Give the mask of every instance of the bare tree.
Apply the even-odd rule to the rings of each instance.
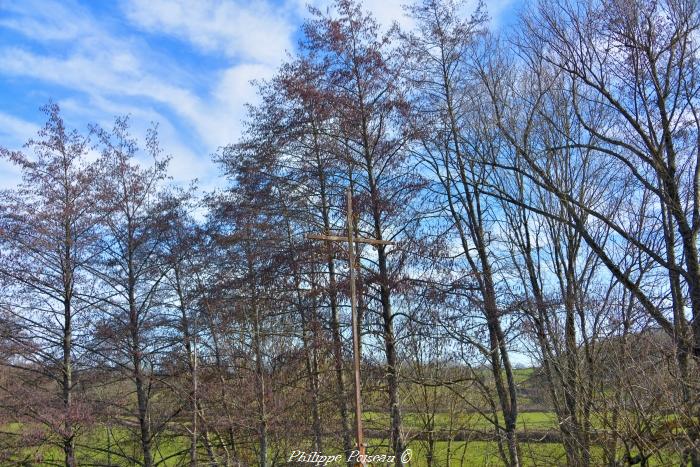
[[[562,2],[542,4],[525,18],[520,47],[529,69],[535,69],[529,78],[538,84],[533,93],[501,93],[502,76],[494,75],[495,69],[484,69],[483,75],[492,98],[499,125],[526,164],[525,175],[536,184],[551,192],[567,213],[558,221],[572,226],[610,272],[635,298],[660,327],[672,337],[677,346],[677,357],[686,394],[698,382],[691,376],[698,362],[688,358],[697,354],[698,233],[700,229],[698,178],[697,121],[697,43],[698,11],[695,2]],[[550,173],[548,163],[563,150],[587,150],[599,166],[607,166],[605,185],[609,188],[602,201],[593,205],[584,204],[567,186],[560,186]],[[533,152],[525,129],[538,120],[551,120],[548,108],[542,100],[551,90],[546,83],[555,83],[537,71],[542,63],[562,78],[557,82],[566,92],[580,130],[572,133],[552,122],[565,142],[558,139],[554,145],[539,141]],[[642,263],[667,276],[667,286],[655,280],[638,282],[638,268],[626,269],[621,265],[628,247],[638,249],[643,256]],[[642,212],[622,210],[610,212],[610,207],[630,198],[645,207]],[[610,230],[610,237],[597,238],[589,226],[600,223]],[[688,446],[693,465],[699,464],[697,448]],[[689,412],[698,411],[693,398],[686,396]],[[697,429],[692,423],[686,429],[693,431]],[[594,223],[586,222],[586,217],[595,219]],[[650,280],[657,274],[646,274]],[[672,304],[669,314],[666,303]]]
[[[169,347],[161,332],[167,321],[164,312],[163,281],[165,274],[159,247],[166,238],[168,219],[175,211],[178,199],[164,196],[162,183],[166,178],[167,158],[163,158],[155,129],[149,130],[145,147],[153,162],[153,166],[145,169],[134,163],[139,150],[136,140],[129,135],[127,120],[119,118],[111,133],[100,129],[96,130],[103,148],[101,162],[103,173],[98,201],[99,208],[103,213],[103,232],[101,236],[101,259],[90,269],[100,281],[103,292],[101,300],[104,317],[100,324],[100,336],[103,342],[101,351],[118,370],[133,382],[137,400],[136,415],[142,458],[128,460],[149,467],[154,465],[154,446],[158,435],[166,426],[172,414],[152,411],[151,406],[157,383],[159,357]],[[126,414],[130,412],[130,407],[124,407]]]
[[[488,196],[488,186],[492,183],[493,171],[489,162],[499,151],[500,137],[490,123],[487,106],[479,98],[483,93],[473,72],[470,56],[477,53],[477,40],[482,33],[486,16],[478,9],[471,18],[463,19],[458,16],[458,7],[450,2],[427,1],[410,8],[412,15],[417,20],[419,33],[405,36],[405,46],[413,58],[405,78],[415,90],[413,125],[418,136],[416,150],[420,161],[432,175],[436,193],[436,209],[443,212],[457,237],[464,260],[468,265],[478,297],[474,302],[483,310],[490,341],[482,349],[489,360],[499,404],[504,420],[508,454],[503,460],[509,465],[520,465],[516,428],[518,410],[516,388],[509,356],[507,338],[502,325],[503,315],[496,288],[497,251],[492,241],[495,223],[493,201]]]
[[[85,335],[88,331],[87,312],[91,306],[91,290],[85,265],[93,260],[91,246],[94,242],[97,216],[94,205],[96,169],[86,161],[90,143],[87,137],[66,128],[57,104],[51,103],[42,108],[47,117],[46,125],[24,146],[32,155],[0,148],[0,154],[20,167],[23,178],[17,189],[4,191],[0,214],[0,276],[8,302],[4,307],[2,339],[12,343],[12,357],[5,362],[11,367],[22,370],[14,374],[26,379],[23,394],[14,394],[16,415],[40,423],[59,436],[66,466],[77,466],[75,443],[76,437],[89,414],[89,406],[83,397],[75,394],[79,372],[85,368]],[[58,385],[58,394],[54,391],[53,384]]]

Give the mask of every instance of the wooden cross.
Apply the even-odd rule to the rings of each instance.
[[[360,335],[356,307],[355,265],[354,250],[354,243],[365,243],[375,245],[389,245],[395,243],[388,241],[368,238],[354,237],[353,232],[352,192],[348,187],[347,194],[347,237],[326,235],[311,234],[307,235],[307,239],[336,242],[348,242],[348,259],[350,286],[350,295],[352,323],[355,399],[356,439],[358,450],[361,456],[365,456],[365,447],[363,437],[360,368],[359,341]]]

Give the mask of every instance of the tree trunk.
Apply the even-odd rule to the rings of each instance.
[[[380,291],[380,300],[382,307],[382,311],[385,351],[387,362],[387,375],[388,391],[391,426],[390,430],[392,451],[396,458],[396,466],[404,466],[401,458],[404,448],[401,432],[401,414],[399,404],[399,393],[397,367],[397,357],[396,344],[393,326],[393,314],[390,296],[389,279],[386,250],[384,245],[379,245],[378,250],[378,256]],[[374,224],[374,234],[376,239],[382,240],[381,219],[379,204],[379,198],[373,173],[370,168],[369,175],[369,181]]]
[[[64,321],[63,352],[63,372],[62,387],[64,410],[64,423],[63,446],[66,467],[75,467],[76,463],[75,454],[75,442],[73,430],[72,415],[72,362],[71,355],[72,323],[71,308],[69,300],[65,300],[64,304],[65,308]]]
[[[72,328],[73,272],[74,261],[72,256],[74,252],[73,232],[71,223],[69,219],[64,222],[63,275],[63,302],[64,306],[62,351],[63,355],[62,376],[62,391],[64,410],[64,420],[63,447],[66,467],[75,467],[76,463],[75,454],[75,437],[73,423],[72,399],[73,373],[71,352],[72,348]],[[69,199],[66,195],[65,204],[70,205]]]
[[[151,449],[151,435],[149,415],[149,396],[148,383],[143,373],[140,337],[139,315],[137,311],[136,296],[136,282],[133,263],[133,251],[130,243],[128,246],[128,288],[129,310],[129,323],[131,335],[131,346],[133,369],[133,376],[136,388],[138,409],[138,415],[140,431],[140,437],[144,466],[151,467],[154,465]],[[132,231],[131,226],[129,228],[130,234]]]
[[[259,461],[259,467],[267,467],[267,443],[268,439],[267,426],[267,419],[265,395],[265,385],[264,370],[262,357],[261,329],[259,312],[256,301],[257,297],[254,285],[253,287],[252,302],[254,321],[253,347],[255,356],[255,366],[258,412]]]

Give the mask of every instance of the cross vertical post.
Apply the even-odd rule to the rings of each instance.
[[[352,336],[353,344],[353,361],[355,394],[356,442],[359,453],[364,459],[365,449],[362,422],[361,382],[360,373],[360,350],[359,346],[360,336],[360,331],[357,310],[355,277],[356,277],[354,243],[365,243],[377,246],[382,245],[390,245],[395,242],[370,238],[354,237],[353,224],[352,192],[349,187],[346,192],[347,202],[347,237],[337,236],[309,234],[306,238],[316,240],[348,243],[348,260],[350,295]],[[356,465],[365,465],[364,462],[357,462]]]
[[[359,454],[365,456],[365,449],[363,435],[361,393],[359,342],[360,336],[359,324],[357,314],[355,272],[354,244],[353,231],[352,194],[350,188],[347,191],[347,230],[349,273],[352,326],[353,352],[354,374],[355,399],[356,435]]]

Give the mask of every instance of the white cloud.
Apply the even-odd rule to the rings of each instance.
[[[0,145],[10,150],[19,150],[28,139],[36,135],[39,128],[37,125],[0,111]],[[0,188],[8,188],[16,185],[21,175],[19,168],[14,164],[4,159],[0,159]]]
[[[215,176],[209,155],[219,147],[234,141],[239,137],[247,103],[256,102],[256,93],[249,80],[270,78],[285,57],[285,51],[293,49],[293,36],[306,13],[305,5],[307,1],[324,10],[331,3],[327,0],[283,0],[275,7],[268,1],[248,2],[241,0],[124,0],[123,9],[128,20],[126,24],[121,19],[94,17],[90,10],[71,1],[28,0],[21,2],[1,3],[0,28],[10,29],[45,47],[37,48],[10,43],[0,46],[0,75],[32,78],[70,91],[70,96],[55,96],[72,117],[109,126],[115,114],[132,114],[132,123],[141,131],[152,121],[160,122],[163,145],[166,151],[173,154],[172,173],[178,179],[198,177],[204,181]],[[188,46],[219,57],[219,62],[193,71],[178,60],[178,52],[154,50],[147,38],[133,30],[133,26],[149,34],[170,36],[185,42],[181,53],[189,54]],[[402,0],[366,0],[365,5],[385,28],[396,19],[404,29],[412,24],[402,9]],[[20,145],[36,128],[8,114],[0,114],[0,135],[5,146],[13,137]],[[493,17],[499,16],[513,0],[495,0],[486,4]]]
[[[277,64],[284,56],[285,50],[291,50],[292,46],[290,39],[293,32],[293,26],[282,14],[282,9],[277,9],[265,2],[252,2],[209,0],[202,0],[195,2],[184,0],[129,0],[125,5],[126,16],[135,24],[147,31],[154,33],[162,33],[186,40],[205,52],[224,52],[228,57],[250,61]]]
[[[64,114],[71,116],[80,114],[107,130],[111,129],[116,115],[128,115],[130,120],[130,132],[140,141],[144,141],[147,129],[154,123],[158,124],[159,137],[164,154],[172,157],[169,167],[169,173],[176,182],[186,185],[194,179],[198,179],[202,188],[206,190],[211,190],[215,187],[217,174],[215,166],[208,154],[198,154],[190,146],[187,140],[165,115],[146,105],[121,104],[99,96],[90,98],[88,109],[79,101],[72,99],[62,100],[58,102]],[[151,163],[150,159],[145,158],[141,161],[146,164]]]
[[[271,77],[274,72],[274,67],[258,64],[242,64],[232,66],[219,73],[216,83],[207,95],[199,96],[183,86],[168,83],[164,78],[139,70],[137,59],[126,53],[123,60],[133,61],[135,66],[124,69],[120,61],[105,60],[98,56],[80,53],[64,58],[44,56],[18,49],[0,49],[0,61],[5,64],[4,73],[28,77],[80,91],[88,96],[91,101],[100,103],[101,108],[110,112],[121,107],[117,103],[127,97],[140,99],[144,107],[153,103],[164,104],[183,119],[183,123],[193,128],[210,151],[235,140],[238,135],[241,120],[245,115],[245,103],[255,101],[255,90],[249,80]],[[135,107],[129,104],[128,108],[133,114]]]
[[[84,12],[82,8],[72,3],[68,9],[68,2],[43,2],[36,0],[26,0],[19,2],[1,2],[0,7],[1,14],[0,19],[0,27],[11,29],[35,40],[52,41],[68,41],[85,34],[90,25],[83,20]]]
[[[16,149],[20,147],[30,138],[36,135],[39,128],[37,125],[9,114],[0,111],[0,137],[2,137],[3,145],[9,149]]]
[[[407,4],[412,2],[405,0],[365,0],[363,3],[363,9],[371,14],[381,27],[384,32],[388,30],[396,21],[403,30],[410,29],[414,23],[412,19],[405,15],[403,5]],[[307,17],[306,4],[310,5],[324,13],[328,11],[333,11],[335,0],[297,0],[295,6],[296,9],[301,16]]]
[[[369,1],[365,2],[365,6],[372,14],[378,22],[386,28],[391,26],[395,21],[402,29],[407,30],[412,28],[415,22],[406,15],[403,7],[407,2],[404,0],[383,0],[381,1]]]
[[[73,116],[109,126],[113,115],[130,113],[134,122],[146,126],[152,120],[160,122],[165,150],[173,154],[172,171],[176,178],[185,176],[207,178],[205,170],[211,170],[210,155],[219,147],[234,141],[239,137],[246,104],[255,101],[256,93],[249,80],[271,78],[291,42],[292,24],[263,4],[243,6],[211,1],[194,3],[160,2],[141,3],[134,1],[127,5],[130,19],[149,31],[175,35],[191,41],[197,47],[226,53],[218,69],[210,67],[203,70],[211,84],[202,88],[203,78],[178,64],[176,56],[157,56],[144,39],[122,31],[115,31],[100,18],[95,18],[82,9],[78,16],[58,2],[45,2],[45,11],[51,12],[52,19],[44,17],[38,4],[12,10],[12,25],[0,23],[0,27],[10,27],[27,35],[49,23],[68,24],[72,21],[81,26],[65,36],[72,39],[61,52],[38,52],[24,47],[12,46],[0,47],[1,74],[31,78],[80,93],[60,102],[64,109],[71,111]],[[31,36],[32,40],[49,44],[55,39],[55,33]],[[176,118],[179,131],[162,111],[153,109],[163,106],[168,116]]]

